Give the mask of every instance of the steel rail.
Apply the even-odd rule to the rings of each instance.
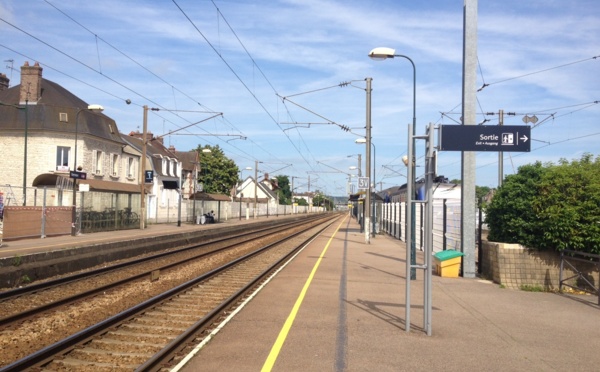
[[[251,236],[247,233],[220,239],[213,241],[192,246],[186,246],[186,248],[176,251],[167,252],[155,255],[150,258],[154,259],[161,258],[168,255],[172,255],[190,250],[199,248],[210,244],[221,243],[228,240],[232,240],[242,238],[243,240],[210,252],[204,252],[192,257],[187,257],[183,259],[119,280],[99,287],[70,296],[5,317],[0,319],[0,327],[5,327],[51,310],[97,294],[149,275],[154,271],[158,270],[162,271],[167,270],[176,266],[188,263],[192,260],[199,259],[231,248],[271,234],[275,230],[279,229],[283,226],[296,227],[308,222],[304,220],[288,224],[284,224],[273,227],[265,228],[258,232],[253,232]],[[121,264],[116,264],[112,270],[105,271],[99,268],[100,273],[95,272],[86,276],[81,276],[81,274],[75,274],[78,278],[64,283],[58,278],[59,284],[53,284],[47,287],[46,289],[76,281],[86,279],[113,271],[125,268],[134,264],[125,265]],[[135,263],[136,264],[147,262],[151,260],[144,258]],[[29,293],[38,292],[41,289],[37,289]]]
[[[63,355],[74,349],[78,345],[92,340],[96,335],[104,333],[109,329],[140,314],[157,305],[164,302],[195,285],[208,279],[248,259],[269,249],[306,231],[301,231],[271,243],[252,252],[206,273],[198,277],[181,284],[163,293],[149,299],[122,312],[108,318],[96,324],[78,332],[66,338],[12,363],[4,367],[0,368],[0,372],[14,372],[45,365],[51,361],[58,355]],[[337,214],[335,218],[340,217]]]

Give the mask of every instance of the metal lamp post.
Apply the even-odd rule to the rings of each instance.
[[[415,159],[413,151],[415,142],[416,114],[416,68],[414,62],[408,56],[396,54],[393,48],[380,47],[370,50],[369,57],[375,60],[381,60],[398,57],[407,59],[411,64],[413,68],[413,120],[411,128],[412,133],[409,133],[410,140],[409,143],[409,159],[407,159],[410,164],[408,165],[407,196],[407,201],[410,205],[410,208],[407,208],[407,220],[411,224],[410,229],[407,229],[407,245],[410,244],[410,249],[407,249],[406,260],[406,278],[412,280],[416,280],[416,270],[414,267],[416,263],[415,230],[415,205],[413,201],[414,196],[415,178]],[[409,316],[410,318],[410,307],[406,305],[406,322],[405,329],[408,333],[410,329]],[[410,286],[407,281],[406,290],[406,300],[409,304],[410,294]]]
[[[198,162],[190,162],[195,165],[194,166],[194,175],[193,190],[192,194],[194,198],[193,198],[192,219],[192,224],[196,223],[197,219],[196,212],[196,194],[197,190],[198,174],[199,161]],[[197,159],[200,160],[198,155]],[[188,199],[189,201],[189,196]]]
[[[376,148],[375,144],[371,141],[371,144],[373,148],[373,164],[372,168],[373,174],[373,183],[375,191],[376,191],[376,169],[375,165],[376,163]],[[376,218],[375,210],[374,206],[376,202],[372,201],[372,227],[371,234],[374,238],[375,237],[376,227]],[[367,142],[366,138],[360,138],[355,140],[356,145],[357,144],[366,144]]]
[[[86,107],[88,108],[81,108],[77,110],[75,121],[75,137],[74,156],[73,171],[77,172],[77,156],[78,134],[78,121],[79,115],[82,111],[87,110],[95,112],[102,112],[103,108],[101,105],[93,104]],[[77,236],[76,215],[76,200],[77,184],[77,180],[75,177],[73,180],[72,207],[72,217],[71,236]]]
[[[263,162],[255,160],[255,169],[254,192],[254,202],[253,211],[255,220],[258,216],[257,215],[257,201],[258,181],[258,164]]]
[[[352,157],[357,156],[358,160],[358,176],[360,177],[362,176],[361,169],[361,165],[362,161],[361,158],[361,154],[355,154],[357,155],[351,154],[353,155],[349,155],[346,157]]]
[[[243,197],[243,193],[244,192],[240,193],[239,204],[239,220],[243,219],[242,218],[242,205]],[[243,171],[246,170],[252,170],[252,167],[248,166],[241,170],[240,171],[240,177],[239,177],[243,185]]]
[[[28,98],[25,102],[25,120],[24,143],[24,154],[23,177],[23,206],[26,206],[26,188],[27,184],[26,180],[27,176],[27,154],[28,132]]]
[[[411,163],[409,169],[409,177],[407,184],[407,201],[410,205],[410,208],[407,208],[407,221],[410,221],[410,229],[407,229],[407,241],[410,245],[410,255],[407,248],[407,262],[411,262],[407,267],[407,275],[412,280],[416,280],[416,269],[409,267],[416,264],[415,229],[415,204],[413,203],[415,182],[415,161],[414,154],[412,154],[412,159],[408,159]],[[415,144],[416,112],[416,68],[412,59],[405,55],[395,54],[395,50],[391,48],[381,47],[370,50],[369,57],[375,60],[381,60],[398,57],[407,59],[411,64],[413,68],[413,111],[412,132],[411,143],[410,147],[414,149]]]
[[[202,153],[207,154],[211,153],[212,152],[209,148],[205,148],[201,150]],[[204,199],[203,197],[201,204],[201,215],[204,215]],[[200,163],[200,170],[202,174],[202,169],[201,162],[202,158],[200,155],[199,159]],[[205,184],[201,183],[203,185],[202,190],[203,192],[204,190],[204,185]]]

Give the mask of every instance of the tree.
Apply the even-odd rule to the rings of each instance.
[[[533,246],[536,237],[541,231],[534,212],[532,203],[536,193],[536,185],[540,182],[542,174],[545,170],[539,161],[534,164],[520,167],[517,174],[507,176],[495,195],[487,209],[486,220],[489,229],[488,240],[512,243],[520,243],[527,246]]]
[[[327,197],[322,193],[318,190],[313,198],[313,206],[319,206],[323,207],[327,210],[332,210],[334,204],[332,200]]]
[[[477,200],[479,200],[487,195],[490,191],[491,190],[490,187],[486,186],[476,186],[476,196]]]
[[[298,206],[308,206],[308,202],[303,198],[294,198],[294,202],[296,202]]]
[[[600,156],[594,160],[591,154],[584,154],[580,160],[575,160],[570,163],[563,159],[556,165],[549,166],[538,186],[538,196],[533,202],[533,207],[544,228],[544,237],[538,241],[538,248],[560,250],[567,249],[600,254]]]
[[[203,185],[203,191],[207,193],[212,193],[229,195],[232,188],[237,184],[239,169],[233,160],[226,157],[223,151],[218,145],[212,146],[207,145],[203,146],[199,145],[196,150],[199,154],[200,164],[200,171],[198,175],[198,183]],[[210,153],[201,152],[204,149],[209,149]]]
[[[600,156],[595,159],[589,154],[584,154],[581,159],[570,163],[562,158],[558,165],[550,163],[543,166],[538,162],[533,165],[520,167],[518,173],[507,177],[488,207],[486,221],[490,229],[488,239],[495,241],[516,243],[535,248],[561,251],[565,249],[600,254]]]
[[[292,194],[290,188],[290,184],[288,176],[284,175],[280,175],[276,177],[278,184],[279,189],[277,191],[279,199],[279,204],[284,205],[291,205],[291,198]]]

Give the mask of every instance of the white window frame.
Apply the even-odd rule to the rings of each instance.
[[[170,175],[173,176],[177,176],[177,173],[176,160],[174,159],[171,160]]]
[[[103,161],[104,159],[103,152],[99,150],[93,150],[92,153],[92,173],[98,176],[103,176]]]
[[[55,162],[54,167],[55,165],[55,171],[59,171],[62,172],[67,171],[72,168],[71,165],[71,161],[70,157],[72,148],[67,146],[57,146],[56,153]],[[59,165],[59,154],[61,160]],[[65,159],[67,164],[65,167]],[[66,154],[64,153],[66,149]]]
[[[164,176],[168,175],[168,164],[167,159],[163,157],[161,163],[162,166],[160,167],[162,168],[161,171],[162,175],[164,175]]]
[[[128,157],[125,159],[126,163],[127,178],[131,179],[135,179],[135,165],[134,158],[132,157]]]
[[[110,164],[109,168],[110,170],[110,174],[112,177],[116,177],[118,178],[120,174],[120,161],[119,163],[120,158],[119,154],[115,153],[111,153],[110,156]]]

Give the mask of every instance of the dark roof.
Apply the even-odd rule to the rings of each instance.
[[[174,153],[178,159],[182,162],[182,169],[187,170],[194,170],[197,162],[199,161],[198,156],[198,152],[194,150],[189,151],[185,152],[179,151],[174,151]]]
[[[146,153],[152,162],[153,168],[155,171],[160,173],[162,178],[168,177],[170,176],[163,176],[162,161],[162,157],[167,157],[179,160],[176,153],[172,152],[164,146],[161,140],[157,138],[153,138],[152,140],[148,140],[146,144]],[[138,132],[133,132],[128,135],[121,134],[122,140],[141,152],[143,144],[142,141],[142,134]],[[148,133],[148,138],[153,134]],[[172,177],[170,178],[177,179]]]
[[[74,133],[77,128],[78,134],[86,134],[117,142],[122,143],[117,126],[114,120],[104,114],[87,111],[88,104],[58,84],[42,78],[42,90],[41,99],[35,104],[28,104],[25,111],[25,105],[19,105],[20,84],[0,92],[0,102],[23,108],[18,110],[14,107],[0,105],[0,131],[7,130],[23,130],[26,124],[29,131],[49,131]],[[66,115],[66,121],[61,121],[61,113]]]
[[[92,179],[78,180],[79,184],[90,184],[90,191],[112,192],[117,193],[141,193],[140,185],[119,182],[107,181]],[[47,173],[38,175],[31,184],[35,187],[41,187],[45,186],[54,187],[59,183],[59,178],[68,179],[68,176],[54,173]]]
[[[195,200],[216,201],[231,201],[231,199],[229,196],[221,194],[213,194],[202,192],[196,192],[196,193],[190,196],[190,200],[196,199]]]

